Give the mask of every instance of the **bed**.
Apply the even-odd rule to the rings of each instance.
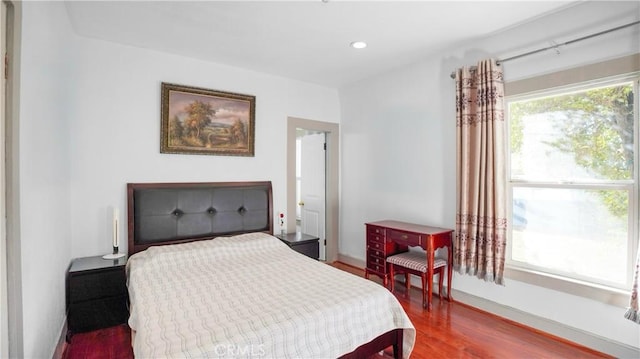
[[[395,297],[380,285],[314,260],[294,251],[273,236],[272,195],[271,182],[217,183],[131,183],[127,185],[129,259],[127,263],[127,283],[130,300],[129,324],[132,330],[132,345],[136,358],[211,358],[215,357],[274,358],[365,358],[393,345],[395,358],[408,358],[415,342],[415,329]]]

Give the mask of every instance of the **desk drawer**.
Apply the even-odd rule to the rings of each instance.
[[[385,243],[385,228],[374,226],[367,226],[367,234],[366,232],[367,242],[370,243],[375,242],[383,244]]]
[[[422,246],[422,242],[419,234],[411,233],[407,232],[392,230],[388,230],[389,239],[399,244],[402,244],[410,246]]]
[[[372,249],[384,252],[385,252],[389,249],[387,249],[385,244],[383,243],[378,242],[374,241],[368,241],[367,244],[367,249]]]
[[[367,234],[370,235],[375,235],[384,236],[385,234],[385,228],[383,227],[374,226],[368,225],[367,228]]]
[[[380,249],[368,248],[367,251],[368,258],[370,256],[374,256],[382,258],[384,258],[387,256],[385,255],[386,251],[382,249]]]
[[[384,235],[373,234],[369,233],[367,236],[367,240],[368,244],[376,243],[383,244],[385,243],[385,239]]]
[[[370,250],[368,255],[367,258],[367,266],[370,267],[373,265],[384,265],[386,262],[385,258],[383,257],[376,256],[376,251]]]
[[[376,272],[383,275],[386,275],[387,271],[387,268],[386,263],[381,264],[369,263],[369,260],[367,263],[367,269],[370,271]]]

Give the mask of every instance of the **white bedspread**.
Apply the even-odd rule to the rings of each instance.
[[[403,354],[406,359],[414,346],[415,329],[397,299],[380,285],[313,260],[292,250],[276,238],[262,233],[253,233],[238,236],[178,245],[153,247],[132,256],[127,263],[128,285],[131,304],[130,328],[135,331],[134,352],[136,358],[306,358],[335,358],[348,352],[386,332],[396,328],[404,328]]]

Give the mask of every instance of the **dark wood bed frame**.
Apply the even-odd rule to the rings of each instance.
[[[194,183],[127,183],[128,252],[129,256],[146,249],[151,246],[183,243],[251,232],[264,232],[273,235],[272,190],[271,181],[261,182],[216,182]],[[367,358],[393,345],[394,358],[402,358],[403,329],[395,329],[383,334],[371,341],[362,345],[352,352],[345,354],[340,358]]]

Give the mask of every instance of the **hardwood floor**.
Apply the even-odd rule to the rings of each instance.
[[[134,358],[131,343],[130,328],[125,324],[121,325],[85,333],[79,333],[72,336],[63,353],[62,359],[130,359]]]
[[[511,321],[486,313],[460,303],[440,300],[435,296],[433,300],[433,307],[431,313],[422,308],[421,292],[413,287],[408,294],[403,284],[397,284],[395,294],[416,328],[416,343],[411,355],[411,359],[432,358],[588,358],[612,358],[607,355],[523,326]],[[134,358],[130,348],[129,326],[123,325],[93,332],[74,335],[64,352],[63,359],[89,358],[94,359],[123,359]],[[333,266],[359,276],[364,276],[363,270],[336,262]]]
[[[419,289],[412,288],[408,294],[405,285],[397,282],[394,293],[410,318],[416,329],[416,343],[410,358],[414,359],[429,358],[613,358],[610,356],[535,330],[457,302],[449,302],[434,295],[432,311],[428,311],[422,307],[422,295]],[[336,262],[333,266],[359,276],[364,276],[364,270]],[[372,275],[371,280],[382,282]]]

